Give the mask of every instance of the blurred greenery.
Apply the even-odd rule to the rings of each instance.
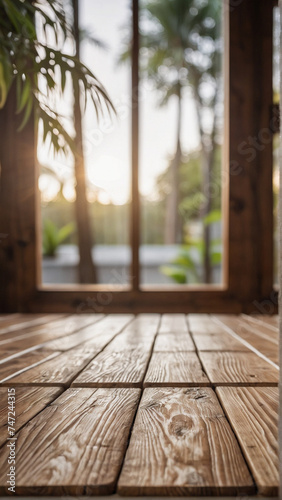
[[[49,219],[45,219],[43,225],[43,256],[54,257],[56,254],[56,252],[60,244],[64,243],[74,231],[75,228],[74,223],[71,222],[67,224],[60,228],[59,228]]]
[[[204,266],[205,243],[202,237],[198,239],[190,240],[187,244],[183,246],[179,254],[175,259],[171,261],[170,265],[160,267],[162,273],[170,278],[175,282],[179,284],[196,283],[202,283],[203,281],[202,271]],[[222,256],[221,243],[221,239],[212,239],[210,243],[209,250],[210,258],[212,266],[217,266],[221,264]],[[211,225],[221,220],[221,214],[220,210],[214,210],[205,217],[205,224]]]

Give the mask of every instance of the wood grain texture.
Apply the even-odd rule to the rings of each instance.
[[[139,349],[147,352],[151,350],[157,331],[160,319],[160,315],[141,314],[136,317],[109,345],[106,350],[111,350],[114,352]]]
[[[137,338],[139,337],[148,336],[150,337],[155,335],[158,329],[161,317],[161,314],[140,314],[124,329],[123,334],[125,335],[129,334]]]
[[[61,319],[46,321],[43,325],[35,325],[10,332],[2,333],[0,337],[0,346],[12,341],[18,341],[22,339],[28,339],[29,337],[38,336],[44,338],[44,335],[52,334],[53,338],[65,336],[81,329],[86,326],[99,320],[104,316],[100,315],[79,315],[70,315],[66,317],[62,315]]]
[[[151,388],[145,390],[138,411],[118,485],[118,494],[123,495],[157,495],[161,496],[212,495],[226,495],[249,494],[254,492],[254,486],[234,435],[222,411],[214,392],[209,388]]]
[[[37,249],[36,240],[36,208],[37,183],[35,154],[36,150],[34,113],[32,113],[26,125],[21,132],[17,133],[19,126],[19,117],[16,113],[16,87],[12,84],[4,107],[0,112],[0,153],[1,173],[0,196],[0,232],[7,237],[1,238],[0,253],[1,284],[0,289],[0,308],[2,312],[11,312],[27,310],[27,303],[34,293],[36,286]]]
[[[262,321],[260,321],[259,317],[243,314],[239,316],[241,317],[240,318],[243,323],[247,323],[256,334],[261,333],[263,337],[269,338],[269,337],[273,338],[278,344],[278,327],[267,323]]]
[[[21,428],[35,416],[40,412],[57,397],[60,395],[62,390],[54,387],[42,388],[35,387],[31,388],[17,387],[15,390],[16,403],[15,408],[16,409],[15,430],[17,431]],[[8,436],[7,431],[8,405],[8,387],[0,387],[0,446],[6,442]]]
[[[176,352],[195,351],[195,347],[191,337],[188,333],[177,333],[179,334],[171,333],[167,333],[165,334],[158,334],[155,341],[154,348],[154,352]]]
[[[40,346],[53,339],[60,339],[63,344],[63,337],[77,331],[81,330],[86,326],[98,321],[102,318],[102,315],[82,315],[71,315],[64,319],[50,322],[50,323],[29,328],[17,332],[7,333],[0,336],[0,352],[13,349],[16,342],[17,350],[24,350],[36,346]]]
[[[199,355],[205,370],[211,382],[215,385],[262,385],[277,385],[279,372],[271,365],[266,361],[253,353],[233,352],[200,352]]]
[[[63,315],[57,314],[20,314],[15,318],[9,316],[2,320],[0,324],[0,335],[6,333],[24,329],[37,326],[48,322],[57,320],[63,317]]]
[[[79,495],[108,494],[113,493],[125,451],[131,424],[135,413],[140,394],[140,390],[130,389],[68,389],[53,403],[25,426],[18,434],[17,447],[17,470],[16,491],[18,495],[27,495],[31,494],[42,495]],[[1,494],[7,493],[7,451],[4,447],[0,452],[0,490]]]
[[[252,318],[249,318],[245,315],[220,315],[216,317],[224,324],[233,330],[234,332],[243,337],[245,333],[250,333],[254,339],[259,341],[260,339],[268,341],[274,345],[278,345],[278,331],[277,335],[273,335],[273,330],[269,329],[267,325],[264,325],[254,321]]]
[[[278,349],[277,340],[272,336],[266,334],[260,333],[254,328],[250,327],[247,323],[241,320],[239,316],[235,315],[219,315],[215,317],[224,325],[229,329],[237,336],[242,339],[255,349],[260,352],[274,362],[278,364]]]
[[[96,323],[80,330],[80,331],[56,340],[50,341],[44,344],[45,348],[64,351],[68,350],[81,344],[87,342],[87,345],[95,346],[98,352],[129,323],[131,322],[134,316],[132,315],[114,315],[114,314],[103,318]]]
[[[159,329],[159,333],[168,333],[172,332],[176,334],[181,333],[187,333],[188,331],[188,327],[185,315],[183,314],[163,314],[161,318],[161,321]]]
[[[162,387],[169,386],[171,387],[206,386],[211,384],[202,369],[200,362],[196,353],[191,352],[165,353],[154,352],[150,361],[144,382],[144,387],[151,387],[149,386]]]
[[[260,138],[262,129],[272,130],[272,118],[270,112],[273,100],[272,78],[273,26],[273,1],[249,0],[237,2],[229,10],[229,67],[227,66],[229,85],[226,106],[228,114],[227,123],[229,130],[226,139],[229,144],[228,175],[230,181],[228,190],[229,204],[228,226],[229,230],[228,261],[228,283],[230,292],[243,306],[244,312],[252,312],[256,309],[254,303],[261,303],[273,296],[273,207],[272,162],[273,152],[271,139],[267,144],[263,140],[263,148],[256,149],[254,155],[242,154],[243,146],[253,151],[250,138]],[[267,57],[254,57],[255,54],[267,54]],[[272,302],[271,307],[276,308]],[[221,310],[226,310],[223,305]]]
[[[142,383],[150,357],[150,351],[139,348],[123,351],[115,351],[107,348],[96,357],[80,374],[72,383],[72,387],[141,387]]]
[[[223,327],[216,323],[210,315],[206,314],[188,314],[187,318],[189,326],[189,331],[194,335],[199,334],[222,333],[226,332]]]
[[[278,403],[279,397],[277,388],[253,388],[248,387],[244,388],[239,388],[221,387],[216,390],[230,422],[238,439],[255,481],[260,495],[269,496],[278,496],[279,480],[278,465]]]
[[[44,349],[38,349],[26,353],[21,356],[13,358],[3,363],[0,363],[0,384],[7,382],[7,378],[8,379],[31,368],[33,366],[37,366],[44,362],[48,361],[60,354],[60,352],[46,350]]]
[[[247,347],[240,341],[235,339],[227,333],[222,332],[220,333],[198,334],[193,335],[194,341],[198,350],[201,351],[249,351],[248,347]]]
[[[8,383],[15,386],[20,385],[33,385],[56,386],[61,386],[68,387],[76,376],[93,358],[97,353],[95,348],[87,345],[79,347],[58,355],[52,359],[27,370],[3,383],[5,385]]]

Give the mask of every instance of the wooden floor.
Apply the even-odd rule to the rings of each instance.
[[[122,496],[194,496],[213,495],[220,496],[253,495],[276,496],[278,491],[277,415],[278,407],[278,318],[273,316],[191,315],[92,315],[0,315],[0,491],[2,495],[13,494],[7,482],[15,442],[16,450],[16,495],[101,495],[117,493]]]

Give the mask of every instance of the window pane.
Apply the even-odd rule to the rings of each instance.
[[[141,0],[140,17],[141,45],[140,53],[141,93],[140,191],[142,204],[141,259],[142,272],[141,277],[143,284],[173,284],[220,283],[222,279],[221,166],[223,123],[223,84],[222,61],[223,49],[221,0]]]
[[[126,62],[121,62],[121,55],[124,49],[123,39],[125,27],[131,37],[131,10],[129,0],[79,0],[79,13],[81,33],[80,52],[82,61],[89,67],[105,88],[115,106],[117,115],[112,114],[111,119],[107,111],[98,121],[92,102],[88,102],[83,120],[83,143],[87,189],[88,208],[90,216],[90,228],[93,263],[95,268],[96,281],[89,270],[89,283],[107,283],[117,285],[127,284],[128,280],[131,255],[129,244],[129,207],[131,170],[130,159],[130,144],[131,138],[130,123],[131,83],[130,54]],[[41,208],[43,235],[42,283],[81,283],[79,269],[80,254],[75,203],[77,181],[74,168],[74,161],[72,156],[54,158],[48,150],[48,146],[42,146],[39,131],[39,140],[38,157],[41,167],[39,185],[41,192]],[[69,132],[73,134],[73,94],[71,81],[68,79],[65,100],[60,102],[60,110],[69,117],[66,122]],[[67,44],[66,49],[72,51],[73,47]],[[80,99],[82,108],[84,100]]]

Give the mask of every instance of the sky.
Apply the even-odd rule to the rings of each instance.
[[[84,132],[84,146],[87,176],[93,186],[99,188],[99,202],[106,203],[124,204],[130,197],[131,167],[131,75],[130,62],[118,64],[119,56],[124,47],[123,41],[125,34],[131,27],[130,0],[80,0],[80,25],[87,28],[98,40],[105,43],[107,47],[102,49],[86,42],[81,43],[81,58],[103,84],[117,109],[119,115],[111,120],[107,116],[98,123],[93,106],[89,103],[83,120]],[[167,158],[174,153],[176,129],[176,101],[172,97],[167,106],[160,109],[157,105],[156,92],[149,81],[143,80],[140,84],[140,134],[139,185],[141,194],[154,198],[156,177],[167,167]],[[194,103],[187,91],[184,101],[182,142],[184,153],[196,149],[199,143],[196,114]],[[66,180],[64,195],[71,200],[74,194],[71,160],[56,159],[48,152],[48,148],[41,145],[38,151],[38,159],[41,164],[53,166]],[[56,183],[44,175],[40,180],[40,186],[50,199],[56,191]],[[72,100],[67,98],[65,103],[62,103],[62,109],[70,109]]]

